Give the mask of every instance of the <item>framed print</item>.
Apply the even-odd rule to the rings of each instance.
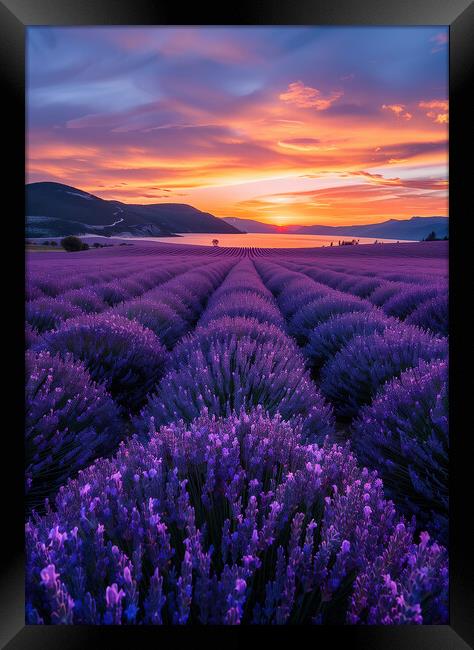
[[[5,279],[9,353],[6,412],[16,414],[5,430],[5,536],[11,547],[0,581],[4,648],[110,646],[114,643],[227,643],[235,647],[313,635],[315,643],[359,648],[474,648],[472,555],[468,524],[469,467],[465,354],[462,327],[469,238],[464,235],[468,132],[467,72],[472,68],[472,4],[357,2],[240,5],[225,12],[136,3],[4,2],[0,5],[8,162],[4,219],[6,251],[18,247]]]

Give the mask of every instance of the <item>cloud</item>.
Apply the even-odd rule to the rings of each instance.
[[[427,110],[426,115],[436,123],[441,124],[445,124],[449,122],[449,115],[448,111],[449,103],[447,100],[432,100],[430,101],[423,101],[419,102],[418,106],[422,109]]]
[[[322,143],[320,139],[314,138],[303,137],[299,138],[288,138],[284,140],[278,141],[278,145],[283,148],[301,152],[328,151],[332,151],[337,149],[336,145]]]
[[[343,91],[335,91],[329,96],[323,97],[320,90],[309,86],[305,86],[302,81],[297,81],[289,84],[287,91],[279,95],[280,100],[293,104],[300,108],[313,108],[319,111],[326,110],[343,95]]]
[[[424,141],[404,142],[377,146],[372,150],[367,150],[362,158],[360,155],[360,162],[364,156],[366,161],[377,165],[384,164],[392,164],[396,162],[403,162],[414,158],[430,156],[434,157],[439,156],[446,157],[448,148],[447,141],[443,138],[442,140]]]
[[[280,193],[260,196],[239,203],[238,211],[243,214],[253,213],[256,218],[263,217],[268,223],[286,214],[299,215],[295,223],[336,225],[377,222],[385,218],[406,218],[415,214],[428,216],[434,214],[448,214],[448,200],[446,191],[433,191],[428,187],[417,187],[414,183],[410,185],[398,183],[402,179],[385,179],[389,184],[374,182],[367,175],[366,182],[350,184],[345,180],[327,187],[310,190]]]
[[[412,118],[412,114],[406,111],[406,106],[403,104],[388,104],[390,105],[383,104],[382,109],[391,111],[398,118],[402,118],[406,120],[410,120]]]
[[[448,179],[402,179],[399,177],[391,178],[387,178],[380,174],[374,174],[364,171],[357,171],[350,174],[353,176],[361,176],[373,183],[377,185],[396,187],[402,187],[414,189],[429,190],[448,190]]]
[[[431,53],[436,53],[443,50],[449,42],[449,37],[447,32],[441,32],[428,39],[435,44],[431,50]]]

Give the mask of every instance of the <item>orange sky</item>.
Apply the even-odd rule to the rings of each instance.
[[[303,49],[291,28],[255,33],[241,29],[211,30],[206,39],[198,29],[59,29],[47,33],[29,29],[29,64],[27,173],[29,182],[48,180],[63,182],[105,198],[137,203],[184,202],[219,216],[250,218],[279,225],[369,223],[386,219],[448,214],[447,148],[448,116],[446,63],[448,38],[441,29],[421,28],[410,33],[361,30],[303,30],[307,42]]]

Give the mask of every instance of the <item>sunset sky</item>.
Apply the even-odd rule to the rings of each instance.
[[[27,116],[27,182],[54,181],[72,185],[102,197],[132,203],[187,203],[221,217],[244,217],[277,224],[350,224],[375,222],[387,219],[448,214],[448,28],[289,27],[245,28],[73,27],[69,28],[32,27],[28,29]]]

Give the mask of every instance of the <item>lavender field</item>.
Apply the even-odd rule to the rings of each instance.
[[[26,305],[26,620],[31,624],[440,624],[448,622],[448,255],[447,242],[366,245],[315,249],[261,249],[190,246],[144,242],[73,253],[30,253],[27,258]]]

